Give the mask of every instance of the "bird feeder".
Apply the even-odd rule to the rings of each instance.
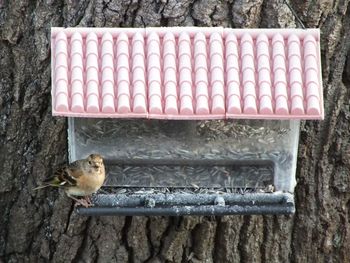
[[[107,177],[104,186],[92,199],[94,206],[87,208],[78,208],[78,212],[85,215],[213,215],[236,214],[287,214],[295,212],[294,193],[300,119],[324,119],[320,55],[320,38],[318,29],[243,29],[184,27],[167,28],[52,28],[51,37],[52,59],[52,115],[68,117],[68,140],[70,161],[84,158],[92,153],[99,153],[105,158]]]

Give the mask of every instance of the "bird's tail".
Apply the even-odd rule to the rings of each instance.
[[[41,185],[32,189],[32,191],[34,191],[42,189],[51,186],[48,184],[46,185]]]
[[[42,189],[50,186],[54,187],[58,187],[62,185],[62,183],[60,179],[56,176],[49,178],[43,181],[44,184],[32,189],[32,191],[34,191]]]

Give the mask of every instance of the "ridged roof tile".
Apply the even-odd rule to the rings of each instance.
[[[52,107],[54,115],[82,117],[101,117],[124,118],[134,117],[147,118],[182,119],[254,118],[263,119],[323,119],[323,103],[320,53],[319,30],[315,29],[302,30],[296,29],[232,29],[185,27],[183,28],[154,28],[138,29],[116,28],[52,28],[51,42],[52,52]]]

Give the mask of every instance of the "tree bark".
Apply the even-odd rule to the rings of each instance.
[[[258,27],[294,27],[299,26],[292,13],[282,1],[272,0],[243,1],[239,0],[162,0],[158,1],[136,0],[53,1],[1,0],[0,5],[0,225],[0,262],[338,262],[350,262],[350,62],[350,11],[349,0],[326,1],[296,0],[289,1],[307,27],[319,27],[321,31],[322,61],[325,114],[325,121],[307,121],[302,123],[298,162],[296,195],[296,214],[292,216],[235,216],[213,217],[85,217],[75,214],[72,203],[64,194],[57,191],[31,191],[40,181],[51,174],[55,166],[67,161],[67,119],[51,116],[50,81],[50,26],[134,27],[155,26],[191,26]]]

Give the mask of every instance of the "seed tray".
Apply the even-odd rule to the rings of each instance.
[[[96,207],[92,210],[78,210],[85,214],[104,208],[103,213],[128,214],[134,213],[136,208],[132,208],[133,201],[140,195],[144,198],[148,195],[179,196],[185,195],[189,203],[199,195],[208,195],[210,200],[217,195],[253,195],[257,198],[254,203],[258,204],[260,194],[265,195],[277,193],[293,193],[295,183],[294,174],[296,158],[295,145],[298,141],[299,121],[245,120],[181,121],[153,120],[132,120],[76,118],[69,118],[69,140],[71,161],[82,158],[92,152],[99,152],[104,156],[107,169],[107,177],[103,189],[94,199]],[[177,212],[170,212],[172,204],[162,207],[165,214],[174,215],[192,213],[196,214],[209,213],[240,213],[247,211],[258,213],[264,213],[256,208],[244,210],[231,208],[241,204],[229,205],[230,209],[216,208],[209,208],[208,203],[201,204],[186,211],[178,207]],[[130,207],[118,209],[108,203],[100,202],[100,197],[117,199],[124,194],[130,202]],[[140,214],[156,214],[161,213],[160,207],[142,207]],[[283,199],[276,198],[274,204],[283,207],[275,213],[291,211],[289,204],[283,203]],[[270,203],[272,209],[265,207],[266,211],[274,211]]]

